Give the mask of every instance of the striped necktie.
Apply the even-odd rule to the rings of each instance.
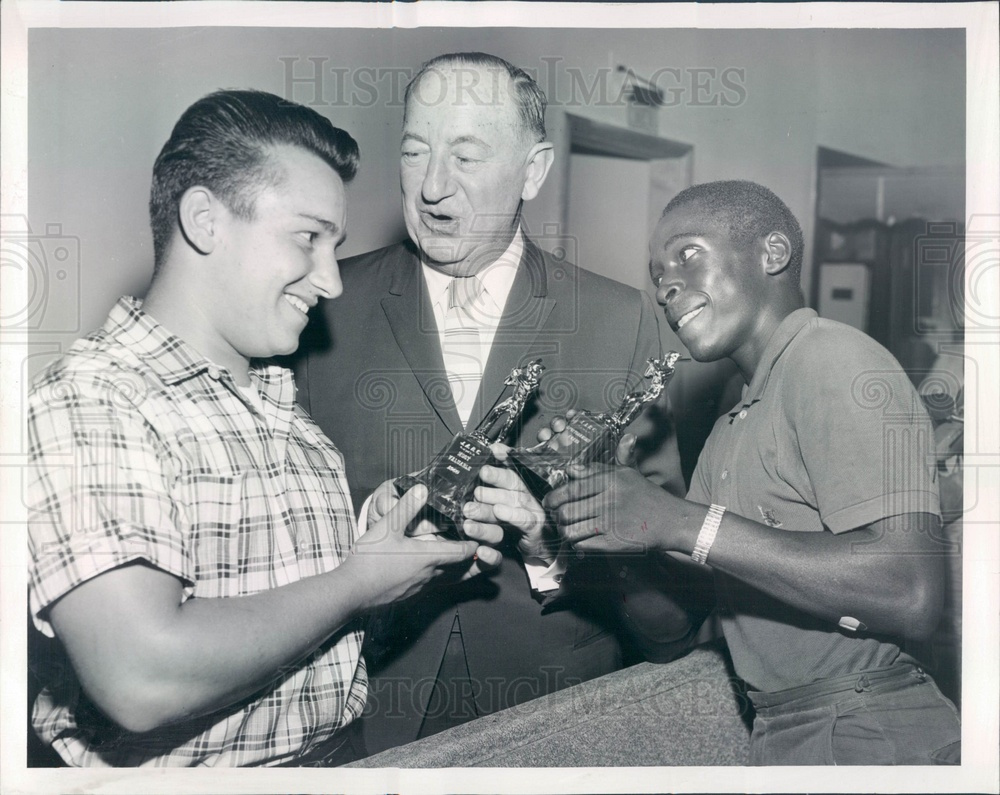
[[[482,285],[477,277],[452,278],[448,288],[448,307],[444,320],[444,331],[442,339],[442,350],[444,363],[456,407],[463,425],[467,423],[474,406],[483,372],[481,342],[479,329],[472,316],[472,308],[482,291]]]

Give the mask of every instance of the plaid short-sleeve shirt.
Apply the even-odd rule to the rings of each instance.
[[[182,580],[185,598],[239,598],[335,569],[348,553],[357,535],[340,452],[295,402],[292,375],[278,366],[255,366],[250,375],[261,396],[263,413],[236,386],[230,374],[204,358],[141,311],[139,301],[125,297],[114,307],[102,329],[78,342],[39,376],[28,400],[29,478],[30,609],[38,630],[51,637],[46,608],[77,585],[130,561],[142,560]],[[46,687],[34,705],[33,722],[38,733],[72,765],[246,765],[279,763],[311,750],[361,713],[367,690],[359,630],[348,625],[290,674],[283,670],[251,699],[210,715],[153,732],[131,735],[108,721],[88,701],[57,643],[42,672]]]

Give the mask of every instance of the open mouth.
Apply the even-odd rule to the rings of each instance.
[[[446,233],[455,231],[458,225],[458,220],[452,216],[445,214],[433,213],[426,211],[421,211],[421,217],[423,225],[433,232]]]
[[[303,314],[308,314],[309,308],[308,304],[303,300],[293,295],[285,293],[283,296],[291,305]]]
[[[677,325],[678,331],[701,313],[705,307],[703,305],[685,314],[679,318]]]

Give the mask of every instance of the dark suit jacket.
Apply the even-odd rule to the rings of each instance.
[[[384,480],[421,469],[462,428],[445,374],[435,319],[415,251],[409,241],[342,262],[343,296],[327,303],[304,337],[298,366],[300,402],[344,454],[355,510]],[[487,714],[621,667],[621,650],[601,617],[580,599],[544,616],[513,543],[506,544],[500,572],[457,585],[432,589],[380,616],[370,627],[365,649],[372,681],[365,723],[367,747],[373,752],[416,739],[457,610],[479,714]],[[600,411],[617,404],[626,386],[638,384],[647,358],[659,354],[658,328],[652,301],[639,291],[558,261],[528,241],[493,344],[468,430],[505,394],[504,380],[514,366],[539,356],[546,368],[539,391],[523,416],[523,425],[510,443],[533,444],[537,433],[554,416],[576,407]],[[643,470],[649,477],[684,491],[675,441],[664,404],[653,406],[632,428],[642,433]]]

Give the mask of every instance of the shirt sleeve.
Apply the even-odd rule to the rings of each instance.
[[[180,578],[189,587],[194,577],[194,564],[179,525],[178,508],[171,495],[168,457],[137,406],[113,385],[113,376],[91,374],[74,378],[51,376],[34,388],[28,399],[28,528],[30,555],[29,601],[34,621],[41,632],[53,636],[46,614],[47,607],[79,584],[128,562],[141,559]]]
[[[712,466],[711,454],[715,432],[713,430],[699,455],[686,496],[687,500],[704,505],[712,505],[712,491],[709,473],[713,471]]]
[[[788,351],[794,364],[783,388],[785,418],[794,432],[790,438],[794,448],[782,451],[789,459],[798,455],[806,477],[798,487],[817,505],[823,525],[837,534],[889,517],[913,512],[939,513],[938,489],[933,462],[933,434],[930,422],[914,388],[904,371],[886,350],[863,335],[821,328],[813,333],[811,344]]]

